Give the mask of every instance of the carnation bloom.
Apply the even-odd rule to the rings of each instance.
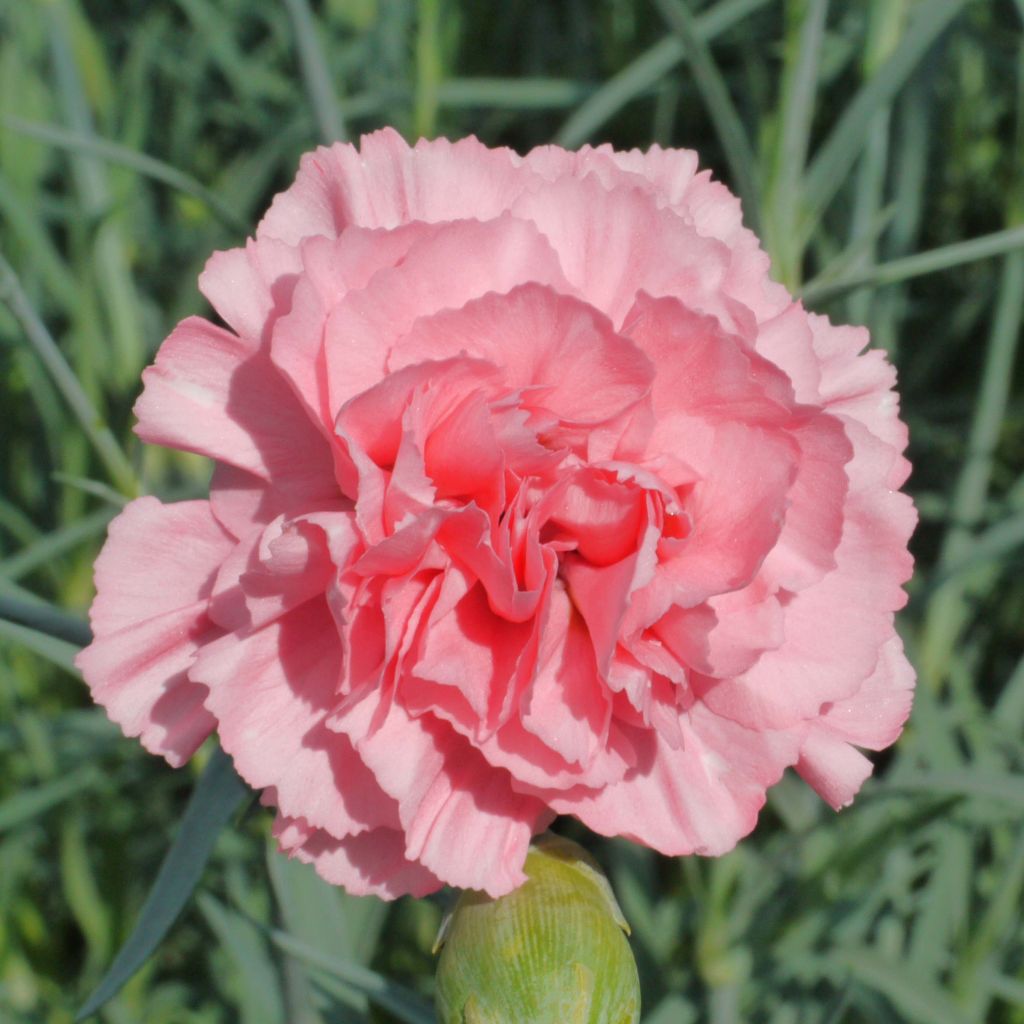
[[[892,369],[861,328],[837,327],[806,310],[768,277],[768,259],[742,222],[738,201],[685,151],[538,148],[524,157],[471,140],[406,143],[391,130],[306,155],[294,185],[277,197],[246,247],[214,254],[199,284],[227,328],[193,316],[163,342],[136,408],[141,438],[215,459],[209,501],[135,500],[114,523],[96,567],[95,640],[77,660],[96,699],[125,732],[180,766],[214,730],[242,776],[275,809],[279,845],[354,893],[424,894],[446,883],[499,895],[521,884],[529,840],[559,813],[670,854],[723,854],[753,828],[767,789],[791,765],[835,808],[848,803],[872,768],[858,748],[879,749],[895,741],[910,707],[913,676],[892,625],[912,565],[906,547],[916,514],[900,488],[908,473]]]

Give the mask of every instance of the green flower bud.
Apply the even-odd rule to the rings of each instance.
[[[608,882],[593,859],[577,844],[549,834],[535,841],[526,858],[525,871],[529,880],[516,890],[496,900],[474,890],[463,893],[451,914],[443,922],[435,949],[442,948],[437,974],[437,1011],[440,1024],[634,1024],[639,1020],[640,994],[636,964],[625,935],[629,929]]]

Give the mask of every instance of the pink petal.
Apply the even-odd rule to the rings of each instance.
[[[382,380],[386,372],[391,350],[420,317],[429,316],[445,308],[457,308],[488,292],[506,292],[526,281],[565,287],[555,252],[534,226],[506,214],[487,222],[459,221],[448,224],[412,245],[400,266],[379,271],[364,289],[348,294],[329,318],[324,339],[332,411],[340,409],[346,401]],[[459,266],[459,273],[451,273],[452,266]]]
[[[239,336],[255,350],[265,338],[276,317],[286,310],[301,264],[299,255],[294,248],[269,239],[260,242],[248,241],[244,247],[213,253],[199,278],[199,287],[218,313]]]
[[[310,503],[339,497],[329,446],[264,352],[253,354],[247,343],[195,316],[180,323],[160,348],[155,364],[143,373],[146,388],[134,407],[139,420],[136,432],[146,441],[207,455],[253,474],[288,492],[292,501]]]
[[[336,626],[324,602],[312,600],[246,637],[232,633],[203,647],[190,674],[210,690],[205,705],[216,716],[221,744],[233,758],[239,774],[254,788],[274,787],[282,812],[339,837],[379,827],[398,825],[394,804],[385,796],[347,738],[327,729],[324,720],[337,702],[342,654]]]
[[[753,829],[768,787],[777,782],[785,767],[796,762],[799,748],[799,734],[746,730],[718,717],[697,704],[681,718],[683,742],[677,749],[670,746],[655,732],[636,736],[641,761],[621,781],[598,791],[576,790],[550,796],[550,805],[560,813],[573,813],[592,829],[604,835],[621,835],[672,856],[696,853],[715,856],[730,851],[737,841]]]
[[[763,571],[776,586],[792,591],[800,591],[818,581],[835,566],[835,551],[842,535],[844,507],[848,489],[847,465],[853,456],[853,449],[840,420],[829,415],[812,415],[788,427],[787,434],[799,447],[796,476],[789,492],[784,525],[777,544],[765,559]]]
[[[207,601],[219,565],[230,553],[234,544],[213,518],[207,502],[195,501],[166,506],[147,496],[130,503],[111,524],[108,539],[95,565],[97,594],[90,615],[95,640],[75,658],[96,699],[129,736],[139,736],[144,746],[176,766],[183,764],[211,732],[215,722],[203,706],[205,688],[189,681],[186,674],[201,641],[218,632],[206,615]]]
[[[520,717],[524,729],[536,736],[566,762],[586,766],[594,760],[606,742],[611,716],[611,703],[599,680],[593,647],[582,619],[572,606],[564,590],[555,586],[538,655],[536,673],[523,696]]]
[[[518,286],[506,294],[487,294],[455,310],[445,310],[417,321],[408,335],[396,344],[388,364],[393,369],[430,359],[439,360],[463,354],[489,362],[503,369],[505,385],[513,390],[540,388],[538,396],[526,398],[528,404],[538,403],[566,422],[591,424],[607,420],[635,404],[646,394],[653,377],[653,367],[632,343],[616,335],[607,319],[591,307],[536,283]]]
[[[708,419],[737,419],[749,422],[783,424],[791,420],[793,395],[789,380],[776,367],[750,350],[740,338],[725,331],[716,318],[699,313],[673,298],[654,299],[641,293],[631,308],[622,330],[658,368],[651,394],[653,412],[664,432],[666,419],[676,414],[699,415]],[[672,451],[670,438],[662,432],[650,443],[659,450]]]
[[[873,750],[881,750],[896,742],[910,711],[916,674],[904,655],[902,643],[898,635],[893,635],[883,646],[875,669],[853,696],[823,707],[821,722],[830,732],[848,742]]]
[[[277,196],[259,228],[258,235],[280,238],[293,244],[314,234],[335,237],[348,225],[391,228],[412,221],[440,222],[472,218],[483,221],[499,216],[535,177],[520,166],[520,158],[509,149],[489,149],[471,137],[452,143],[445,139],[422,140],[411,149],[393,129],[388,128],[362,137],[359,149],[342,143],[305,155],[294,186]]]
[[[606,189],[595,176],[579,180],[563,178],[521,196],[511,208],[516,216],[533,222],[555,249],[566,277],[575,293],[609,317],[615,326],[621,325],[641,289],[653,295],[685,296],[688,306],[722,317],[723,322],[732,323],[730,309],[721,302],[719,290],[728,261],[728,251],[717,241],[699,236],[688,223],[668,210],[659,210],[640,189],[625,187]]]
[[[801,777],[832,807],[837,811],[849,805],[865,780],[872,773],[872,764],[865,756],[827,729],[812,723],[803,742],[796,768]]]
[[[418,898],[441,889],[443,883],[422,865],[406,858],[404,852],[404,835],[399,829],[381,828],[338,839],[321,830],[296,825],[293,819],[279,818],[275,823],[274,832],[286,853],[312,866],[329,883],[343,886],[350,894],[358,896],[374,896],[388,901],[407,894]]]
[[[533,629],[533,622],[514,623],[494,614],[490,607],[483,587],[456,569],[447,571],[440,597],[425,627],[419,659],[411,669],[417,681],[409,687],[412,699],[419,697],[421,679],[453,688],[465,699],[475,718],[481,725],[495,721],[508,688],[513,684],[517,666]]]
[[[168,612],[97,638],[76,656],[75,662],[90,687],[93,699],[105,709],[109,718],[121,727],[126,736],[139,737],[144,748],[162,756],[174,767],[183,766],[217,725],[214,719],[204,707],[205,688],[190,681],[187,674],[198,649],[209,639],[221,634],[205,615],[205,602],[199,602],[180,610]]]
[[[508,773],[493,768],[460,736],[443,723],[427,715],[413,719],[395,702],[384,720],[372,733],[369,727],[377,699],[372,695],[332,718],[332,726],[348,734],[383,789],[398,802],[401,820],[406,832],[406,858],[420,862],[444,881],[459,887],[484,890],[494,897],[506,893],[526,881],[522,868],[531,836],[545,826],[551,817],[540,800],[513,792]]]
[[[785,641],[785,608],[760,574],[745,588],[712,598],[705,604],[692,608],[673,607],[654,626],[655,633],[681,662],[700,674],[720,678],[732,677],[748,671],[766,651],[779,649]]]
[[[324,594],[340,570],[346,569],[360,546],[351,511],[312,514],[288,521],[279,516],[263,531],[254,530],[240,543],[221,569],[210,605],[210,616],[226,629],[243,632],[263,626],[310,599]]]
[[[713,428],[697,420],[674,422],[672,432],[704,478],[694,486],[684,506],[694,526],[674,554],[666,554],[652,588],[673,595],[673,603],[690,607],[717,595],[747,586],[777,542],[784,525],[789,493],[798,466],[797,448],[785,433],[746,426],[739,422],[722,423]]]
[[[218,567],[235,547],[233,541],[211,515],[207,501],[188,501],[165,505],[154,497],[142,497],[129,503],[108,527],[108,539],[95,564],[96,597],[90,610],[90,621],[95,635],[99,637],[172,611],[177,611],[203,601],[209,596]]]
[[[333,417],[329,409],[326,363],[323,347],[324,331],[329,314],[348,292],[363,289],[377,271],[398,264],[417,240],[429,236],[434,230],[423,224],[413,224],[393,231],[369,230],[353,227],[345,229],[337,239],[316,236],[303,242],[298,252],[302,273],[292,295],[289,311],[273,325],[271,355],[275,366],[289,380],[311,416],[329,437],[333,432]]]

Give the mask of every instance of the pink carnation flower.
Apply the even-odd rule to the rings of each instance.
[[[278,196],[247,246],[213,255],[199,285],[228,327],[189,317],[163,343],[136,408],[141,438],[215,459],[209,501],[135,500],[114,523],[96,568],[95,640],[78,661],[95,697],[128,735],[180,766],[214,730],[242,776],[276,809],[279,845],[353,893],[424,894],[446,883],[502,895],[522,882],[528,841],[558,814],[574,815],[599,834],[625,836],[670,855],[724,853],[753,828],[767,788],[791,765],[835,808],[848,803],[872,768],[861,751],[893,743],[908,713],[914,677],[892,626],[912,564],[906,548],[916,514],[900,488],[909,472],[892,371],[881,352],[862,353],[868,334],[809,313],[768,277],[768,259],[742,224],[738,201],[685,151],[539,148],[524,157],[468,139],[406,145],[393,130],[306,155],[294,186]]]

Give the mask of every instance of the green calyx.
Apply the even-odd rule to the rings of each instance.
[[[437,1009],[439,1024],[634,1024],[639,1019],[640,991],[636,965],[625,934],[629,930],[608,882],[593,859],[577,844],[549,834],[535,841],[526,858],[525,871],[528,881],[499,900],[471,890],[464,893],[443,925],[437,941],[441,951],[437,974]]]

